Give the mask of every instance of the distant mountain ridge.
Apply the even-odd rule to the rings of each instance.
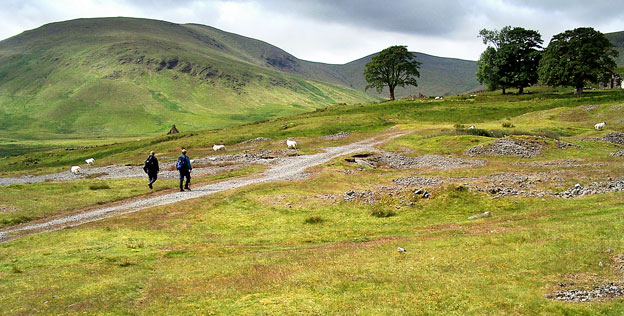
[[[605,33],[605,35],[614,45],[619,54],[620,55],[616,58],[616,62],[619,67],[624,66],[624,31],[619,31],[621,32]]]
[[[323,64],[301,60],[268,43],[198,24],[177,24],[163,21],[131,18],[96,18],[51,23],[0,42],[0,135],[12,138],[83,136],[137,135],[166,132],[174,124],[183,131],[223,127],[299,113],[332,104],[369,102],[388,97],[374,92],[364,93],[363,66],[373,55],[342,65]],[[476,62],[442,58],[416,53],[422,65],[419,87],[396,91],[399,97],[420,92],[429,96],[465,92],[479,87],[474,77]]]
[[[240,53],[238,57],[258,65],[270,67],[282,71],[303,76],[311,79],[340,84],[363,92],[366,84],[363,74],[366,65],[377,53],[343,64],[331,64],[301,60],[283,50],[262,41],[223,31],[209,26],[194,24],[189,24],[189,26],[208,35],[233,48]],[[476,78],[477,66],[475,61],[439,57],[417,52],[412,52],[421,63],[421,76],[418,80],[418,87],[397,88],[397,97],[403,97],[419,93],[427,95],[446,95],[463,93],[475,90],[481,87]],[[372,89],[369,93],[373,95],[379,95]],[[381,95],[387,97],[387,91]]]

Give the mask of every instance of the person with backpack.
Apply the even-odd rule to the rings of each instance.
[[[189,186],[191,178],[190,174],[192,169],[190,158],[185,154],[187,153],[186,149],[182,149],[182,155],[178,157],[176,164],[176,168],[179,172],[180,178],[179,186],[180,188],[180,192],[184,192],[185,189],[191,191]],[[183,188],[184,177],[186,178],[186,182]]]
[[[159,166],[157,158],[155,156],[155,152],[151,150],[150,154],[145,161],[144,167],[143,168],[149,179],[148,187],[153,190],[153,183],[157,180],[157,176],[159,171]]]

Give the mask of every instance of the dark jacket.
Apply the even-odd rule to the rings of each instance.
[[[178,157],[178,161],[182,161],[183,160],[187,162],[181,166],[183,167],[181,168],[177,168],[178,170],[183,171],[188,171],[192,170],[191,162],[189,157],[183,154],[182,155]]]
[[[153,174],[159,172],[159,166],[157,158],[155,156],[149,155],[145,161],[144,170],[147,173]]]

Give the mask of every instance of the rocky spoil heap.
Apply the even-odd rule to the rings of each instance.
[[[455,157],[446,157],[439,155],[426,155],[415,157],[411,157],[393,153],[384,152],[368,159],[377,166],[384,165],[393,169],[415,169],[426,168],[436,170],[445,170],[461,168],[467,168],[481,166],[485,165],[485,161],[479,160],[472,160]]]
[[[472,157],[479,156],[515,156],[523,158],[532,158],[537,156],[541,153],[542,145],[532,142],[504,137],[506,138],[499,139],[492,143],[484,145],[477,145],[465,151],[465,154]]]
[[[584,187],[580,184],[576,184],[574,187],[562,192],[556,194],[557,197],[568,198],[572,198],[580,196],[614,192],[624,191],[624,177],[611,181],[601,182],[594,182],[590,183],[587,187]]]
[[[620,145],[624,145],[624,133],[620,132],[612,132],[603,137],[603,140],[614,144]]]
[[[620,150],[616,152],[610,154],[611,157],[624,157],[624,149],[622,150]]]
[[[624,295],[624,286],[612,283],[608,283],[594,288],[590,290],[584,290],[576,289],[565,291],[556,292],[551,295],[552,299],[560,301],[575,302],[584,302],[593,301],[601,299],[622,296]]]
[[[394,184],[403,187],[435,187],[439,186],[443,184],[443,180],[439,178],[425,177],[415,176],[413,177],[402,177],[392,180]]]

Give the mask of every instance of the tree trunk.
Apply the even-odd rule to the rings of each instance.
[[[524,93],[523,88],[524,87],[519,87],[519,89],[518,94],[521,95]]]
[[[502,93],[503,95],[506,94],[506,90],[505,87],[502,87]]]
[[[576,89],[575,94],[579,95],[582,94],[583,90],[583,86],[577,86]]]
[[[393,86],[389,86],[390,98],[391,100],[395,100],[394,88],[396,87]]]

